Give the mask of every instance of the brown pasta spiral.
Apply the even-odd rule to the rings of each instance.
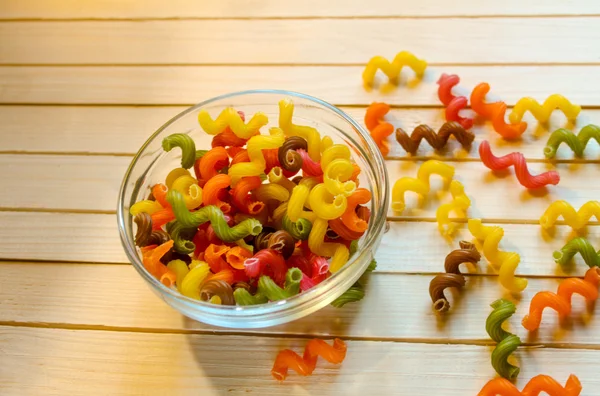
[[[477,263],[481,257],[480,253],[476,250],[475,245],[466,241],[459,241],[460,249],[454,250],[448,254],[445,260],[445,269],[446,273],[440,274],[436,276],[431,280],[429,290],[430,296],[432,300],[434,310],[440,313],[447,311],[451,306],[444,294],[445,289],[451,287],[462,289],[466,282],[466,278],[462,274],[459,268],[460,264],[467,262],[473,263]]]
[[[140,212],[134,217],[134,221],[137,225],[137,229],[135,237],[135,244],[140,247],[148,246],[149,244],[148,242],[151,236],[152,232],[152,218],[148,213]]]
[[[257,251],[267,248],[269,243],[269,238],[274,231],[276,230],[270,227],[263,227],[263,229],[254,239],[253,245],[256,252]]]
[[[283,144],[278,151],[278,159],[282,168],[289,171],[296,172],[300,170],[302,166],[303,160],[299,153],[295,151],[299,149],[307,150],[308,145],[306,140],[298,136],[292,136],[285,139]]]
[[[221,300],[221,305],[235,305],[235,300],[233,294],[233,290],[231,286],[226,282],[222,280],[209,280],[202,285],[200,292],[200,297],[202,301],[209,301],[214,295],[218,296]]]
[[[268,240],[268,249],[272,249],[279,252],[286,260],[293,254],[295,247],[296,240],[286,231],[282,229],[271,234]]]
[[[232,287],[234,291],[241,288],[246,290],[252,293],[254,288],[250,284],[246,282],[241,281],[239,282],[234,283]]]
[[[451,135],[454,135],[456,139],[464,148],[469,149],[475,137],[474,134],[464,128],[458,122],[447,122],[442,125],[437,133],[427,125],[418,125],[409,136],[405,131],[400,128],[396,129],[396,138],[398,142],[407,153],[416,154],[422,139],[424,139],[436,150],[440,150],[445,147]]]

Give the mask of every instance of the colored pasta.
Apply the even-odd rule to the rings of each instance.
[[[198,118],[201,128],[213,136],[210,150],[197,150],[193,139],[186,133],[170,135],[163,140],[164,151],[181,148],[181,165],[165,171],[166,177],[152,185],[148,198],[132,204],[129,211],[136,225],[132,227],[145,270],[166,287],[176,290],[182,295],[212,305],[257,305],[289,298],[306,291],[326,280],[349,261],[351,246],[354,250],[358,240],[369,230],[370,210],[365,205],[372,199],[369,189],[357,189],[361,168],[354,161],[348,143],[335,144],[330,136],[321,136],[313,126],[293,124],[294,104],[285,98],[279,104],[279,127],[260,132],[269,119],[258,111],[247,123],[244,113],[231,108],[224,109],[214,120],[206,110],[200,110]],[[364,297],[364,288],[360,280],[335,302],[335,307]],[[330,221],[335,224],[342,237],[329,226]],[[301,118],[304,106],[296,110]]]
[[[499,281],[505,288],[512,292],[520,292],[526,288],[528,283],[526,279],[515,276],[515,272],[520,262],[520,257],[517,253],[501,251],[498,247],[500,242],[504,235],[504,230],[498,226],[484,226],[480,219],[468,219],[468,228],[471,234],[478,240],[483,243],[483,253],[486,258],[493,267],[499,269]]]
[[[600,144],[600,127],[596,125],[591,124],[582,128],[577,135],[566,129],[562,128],[556,130],[551,134],[543,151],[545,157],[550,159],[554,158],[559,147],[563,143],[567,144],[577,157],[582,157],[589,141],[593,139]]]
[[[558,218],[562,216],[565,223],[576,230],[580,230],[586,227],[587,224],[593,216],[600,221],[600,201],[589,201],[582,205],[580,209],[577,212],[570,204],[562,200],[554,202],[549,206],[541,217],[539,222],[543,229],[547,229],[553,227]]]
[[[453,198],[450,203],[440,205],[436,212],[436,217],[438,224],[438,229],[443,236],[452,236],[456,230],[457,224],[450,220],[449,215],[452,212],[461,217],[466,219],[466,213],[471,204],[470,200],[464,192],[464,187],[459,181],[454,180],[450,183],[450,187],[449,189]]]
[[[460,144],[466,149],[470,149],[472,143],[475,137],[473,133],[468,131],[456,122],[445,122],[439,129],[437,133],[430,127],[424,124],[417,126],[409,136],[405,131],[400,128],[396,129],[396,139],[403,149],[409,153],[414,155],[418,150],[420,143],[424,139],[436,150],[442,150],[447,144],[449,138],[453,135]]]
[[[585,262],[590,267],[600,267],[600,250],[596,251],[589,241],[582,237],[575,237],[559,250],[553,252],[553,256],[556,262],[562,266],[566,266],[578,252],[581,255]]]
[[[503,378],[495,378],[487,383],[478,394],[478,396],[537,396],[542,392],[546,393],[550,396],[579,396],[582,390],[581,384],[579,380],[575,375],[571,374],[568,379],[564,387],[559,384],[556,380],[549,376],[545,375],[538,375],[532,378],[525,386],[521,393],[516,386],[509,381]]]
[[[576,293],[584,297],[588,302],[595,301],[598,297],[598,289],[600,282],[600,268],[596,267],[591,267],[586,273],[584,279],[576,278],[570,278],[566,279],[560,283],[556,294],[551,292],[545,291],[539,292],[532,298],[529,310],[529,314],[524,317],[522,323],[523,327],[530,331],[533,331],[539,328],[542,318],[542,314],[545,308],[551,308],[557,312],[561,318],[570,315],[572,295]]]
[[[335,338],[331,346],[324,341],[319,339],[313,339],[308,342],[306,346],[302,357],[294,352],[288,349],[283,350],[279,352],[275,360],[271,373],[276,380],[283,381],[287,376],[288,370],[291,369],[295,371],[299,374],[305,376],[311,375],[315,369],[318,357],[320,356],[327,361],[334,364],[341,364],[345,358],[347,349],[346,344],[340,339]]]
[[[483,141],[479,147],[479,151],[480,157],[484,165],[490,169],[495,171],[505,169],[511,166],[515,167],[515,173],[520,184],[529,189],[535,189],[543,187],[549,184],[556,185],[560,182],[560,177],[558,173],[554,171],[550,171],[537,175],[531,175],[528,169],[526,161],[522,153],[515,152],[501,157],[497,157],[492,154],[489,142]]]
[[[413,54],[407,51],[400,51],[395,57],[391,63],[385,58],[381,56],[376,56],[370,59],[365,68],[362,75],[363,82],[369,87],[373,84],[376,72],[380,70],[388,77],[390,82],[394,84],[397,84],[403,67],[408,66],[414,71],[418,78],[421,78],[424,74],[427,65],[426,61],[416,58]]]
[[[467,107],[468,101],[466,97],[462,96],[456,96],[451,93],[452,88],[457,85],[460,81],[459,77],[455,74],[450,75],[443,73],[440,77],[437,82],[439,86],[438,91],[438,96],[440,100],[446,108],[445,111],[446,120],[455,122],[462,126],[465,129],[470,129],[473,125],[473,118],[464,118],[459,115],[459,111]]]
[[[392,209],[398,213],[402,213],[405,207],[404,195],[406,191],[412,191],[424,197],[428,195],[430,188],[430,178],[432,174],[436,174],[442,177],[445,181],[450,182],[454,175],[454,167],[451,166],[443,162],[435,160],[428,160],[421,165],[417,172],[417,178],[403,177],[397,180],[394,185],[392,191]]]
[[[384,156],[389,155],[389,144],[386,140],[387,137],[391,135],[394,131],[393,125],[383,120],[383,117],[390,111],[390,106],[385,103],[374,102],[367,108],[365,116],[365,124],[375,142]]]
[[[217,118],[213,120],[210,115],[206,110],[201,110],[198,115],[198,120],[200,125],[207,134],[214,135],[224,132],[228,126],[236,136],[243,139],[247,139],[258,133],[260,128],[266,125],[269,122],[267,116],[262,113],[256,113],[246,125],[240,115],[235,109],[228,107],[221,112]]]
[[[491,355],[491,359],[492,365],[496,371],[500,376],[509,380],[515,380],[521,370],[508,362],[508,357],[520,346],[521,342],[519,337],[506,331],[502,327],[502,323],[510,318],[516,311],[514,303],[504,299],[499,299],[491,304],[493,310],[489,315],[486,321],[486,331],[492,340],[496,342],[497,344]]]
[[[548,97],[541,106],[535,99],[528,97],[521,98],[515,105],[509,117],[510,122],[513,124],[519,123],[522,119],[525,112],[529,111],[539,122],[544,123],[548,122],[553,111],[556,109],[560,110],[569,120],[575,120],[581,111],[581,107],[577,105],[573,105],[570,101],[563,96],[558,94],[553,94]]]
[[[437,312],[442,313],[448,311],[450,307],[450,303],[444,294],[444,290],[451,287],[461,289],[465,286],[466,280],[459,268],[460,264],[465,263],[470,263],[475,264],[480,261],[481,256],[473,244],[465,241],[460,241],[459,245],[460,249],[454,250],[447,255],[445,261],[445,269],[446,273],[437,275],[430,282],[429,292],[433,303],[433,309]]]
[[[182,155],[181,164],[182,168],[187,169],[191,168],[196,160],[196,151],[195,144],[193,140],[189,135],[185,134],[177,133],[168,136],[163,139],[162,144],[163,149],[168,153],[172,148],[177,147],[181,148]]]
[[[473,90],[470,97],[471,107],[476,113],[486,119],[492,121],[493,127],[496,132],[506,139],[515,139],[520,137],[527,129],[527,124],[524,122],[510,124],[505,122],[505,116],[507,109],[507,104],[503,102],[485,103],[485,97],[491,88],[488,83],[479,83]]]

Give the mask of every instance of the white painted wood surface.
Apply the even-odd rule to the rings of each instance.
[[[484,258],[468,277],[464,294],[452,296],[452,311],[442,322],[429,310],[428,281],[443,268],[444,257],[463,239],[472,239],[464,225],[451,241],[439,236],[433,214],[441,201],[433,195],[421,207],[411,195],[404,216],[389,212],[390,227],[376,256],[380,265],[369,280],[364,301],[341,309],[327,308],[299,321],[268,329],[232,332],[188,320],[162,303],[129,265],[120,245],[115,218],[116,194],[126,167],[140,145],[157,127],[189,105],[222,93],[252,88],[279,88],[306,92],[338,105],[361,123],[367,104],[383,100],[393,105],[390,120],[407,131],[424,122],[437,128],[445,121],[435,82],[442,72],[457,73],[462,79],[458,92],[465,94],[478,82],[490,82],[493,96],[513,105],[524,95],[543,101],[549,94],[560,93],[584,108],[574,128],[600,122],[600,63],[597,52],[600,35],[600,7],[598,1],[466,1],[451,5],[440,0],[401,2],[387,0],[361,1],[261,1],[251,0],[144,2],[109,0],[83,2],[72,0],[9,0],[0,6],[0,223],[0,395],[133,394],[388,395],[474,395],[494,374],[489,362],[491,349],[484,325],[492,301],[505,295],[519,304],[508,326],[527,344],[515,354],[522,371],[517,383],[520,388],[533,376],[545,372],[563,383],[571,372],[580,377],[585,395],[600,395],[596,368],[600,347],[600,307],[588,313],[581,299],[575,298],[573,319],[560,327],[554,313],[548,311],[538,336],[530,338],[519,324],[534,293],[555,289],[563,277],[583,274],[586,268],[579,257],[573,267],[559,268],[551,254],[575,234],[565,224],[543,233],[536,221],[551,201],[564,198],[576,206],[599,197],[600,147],[592,141],[580,160],[564,145],[556,162],[545,161],[542,151],[551,130],[568,125],[561,114],[554,115],[546,127],[532,120],[522,141],[505,143],[483,121],[474,128],[477,138],[469,153],[452,141],[447,152],[436,153],[424,142],[416,157],[408,156],[394,141],[387,164],[391,178],[415,175],[417,167],[425,158],[443,158],[452,164],[472,201],[471,216],[505,227],[502,248],[522,255],[518,273],[529,278],[529,286],[519,299],[506,295]],[[269,376],[275,354],[287,346],[300,352],[308,337],[348,339],[348,359],[339,367],[320,361],[313,377],[303,378],[294,373],[281,385]],[[528,194],[517,183],[512,171],[497,178],[478,162],[477,148],[482,140],[490,140],[495,153],[524,152],[534,172],[556,168],[564,179],[544,194]],[[380,75],[375,89],[365,90],[361,81],[362,64],[375,54],[389,57],[406,48],[433,64],[420,82],[407,69],[398,88],[384,84]],[[595,220],[586,231],[591,243],[600,248],[600,228]]]

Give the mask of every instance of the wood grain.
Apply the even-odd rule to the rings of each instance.
[[[0,280],[0,293],[3,303],[0,307],[0,321],[32,325],[43,323],[49,326],[68,326],[151,332],[155,331],[289,335],[326,337],[335,336],[357,339],[390,340],[411,342],[491,344],[485,329],[485,321],[491,309],[489,304],[500,297],[511,298],[498,283],[496,277],[469,276],[462,293],[445,292],[451,297],[451,309],[445,316],[438,316],[432,311],[428,288],[433,275],[409,275],[373,273],[368,279],[365,298],[358,304],[349,304],[342,308],[327,307],[305,318],[286,324],[263,329],[237,330],[213,327],[184,317],[159,299],[131,266],[76,264],[4,263],[0,265],[4,275]],[[528,287],[518,299],[517,312],[509,321],[508,328],[525,342],[533,342],[563,348],[582,347],[600,349],[600,341],[597,336],[600,325],[600,306],[587,312],[583,300],[577,295],[573,300],[573,313],[568,321],[559,324],[556,313],[550,309],[545,312],[539,333],[531,335],[519,324],[529,308],[529,302],[535,293],[544,290],[556,292],[560,279],[530,279]]]
[[[598,106],[597,93],[600,89],[600,66],[458,66],[430,67],[421,83],[405,82],[414,80],[414,75],[407,72],[399,87],[384,86],[370,91],[363,87],[361,77],[363,66],[261,66],[211,66],[69,67],[0,67],[0,103],[21,104],[105,104],[189,105],[225,93],[250,89],[272,88],[304,92],[337,105],[367,105],[374,101],[386,101],[396,106],[439,106],[436,81],[442,72],[459,74],[462,78],[462,88],[457,94],[465,94],[475,85],[483,81],[489,82],[495,99],[501,98],[512,106],[523,96],[532,96],[541,101],[553,93],[561,93],[577,104],[591,107]]]
[[[450,64],[565,63],[565,54],[569,52],[568,63],[597,63],[598,59],[594,51],[586,51],[600,40],[599,18],[591,17],[573,18],[536,18],[524,23],[519,19],[508,18],[444,19],[425,19],[263,20],[144,21],[18,22],[0,23],[0,64],[196,64],[337,64],[365,64],[372,56],[381,55],[391,58],[401,50],[411,50],[418,56],[433,64]],[[545,46],[547,42],[553,42],[553,50],[549,52]],[[484,48],[494,48],[485,52]]]
[[[37,106],[0,106],[0,119],[4,120],[0,128],[0,134],[11,134],[11,139],[0,139],[0,152],[104,154],[134,155],[150,135],[169,119],[187,108],[183,106],[149,107],[125,107]],[[444,152],[436,153],[425,141],[421,144],[417,156],[443,159],[462,158],[479,158],[477,147],[482,140],[489,140],[497,153],[504,154],[519,150],[529,159],[544,159],[543,148],[551,131],[559,127],[572,127],[560,112],[554,112],[548,126],[543,127],[526,115],[531,126],[520,141],[505,141],[494,131],[489,123],[479,122],[472,130],[476,136],[475,144],[468,152],[452,139]],[[445,121],[443,109],[392,109],[385,118],[408,133],[420,124],[427,124],[437,130]],[[589,109],[584,111],[578,119],[576,129],[591,123],[600,124],[600,110]],[[341,107],[344,111],[364,126],[365,107]],[[592,140],[586,148],[584,160],[600,160],[600,146]],[[409,157],[392,136],[390,140],[390,158],[405,158]],[[564,145],[558,152],[557,159],[569,160],[574,158],[573,152]]]
[[[116,211],[116,200],[121,182],[131,158],[107,156],[77,156],[0,154],[0,177],[11,185],[11,189],[0,190],[0,208],[41,208],[57,210],[77,210],[111,212]],[[587,164],[573,163],[569,164],[529,163],[529,170],[535,174],[551,169],[557,169],[563,177],[558,186],[551,186],[544,190],[531,192],[520,186],[512,170],[495,175],[479,162],[457,162],[452,164],[455,168],[456,179],[462,182],[472,202],[470,217],[482,217],[487,219],[514,220],[537,222],[548,205],[555,200],[564,199],[577,208],[587,201],[597,199],[600,191],[600,186],[588,183],[597,175],[599,165],[595,163]],[[405,194],[407,208],[401,216],[433,218],[439,204],[450,200],[449,193],[442,194],[439,200],[436,192],[443,188],[442,182],[433,175],[430,196],[420,205],[417,196],[409,192]],[[421,162],[405,161],[387,161],[390,186],[402,176],[415,177]],[[499,196],[506,202],[519,202],[519,205],[498,205]],[[37,194],[31,192],[32,184],[45,192]],[[390,209],[389,216],[399,215]]]
[[[66,213],[0,212],[0,223],[5,225],[0,231],[0,259],[116,263],[130,263],[120,243],[115,215]],[[453,240],[445,240],[438,233],[436,222],[389,222],[390,228],[384,235],[376,256],[378,263],[377,271],[389,273],[434,273],[442,271],[445,257],[452,250],[457,248],[459,239],[473,240],[465,225],[459,229]],[[580,257],[576,257],[573,265],[562,269],[552,261],[552,252],[560,248],[575,235],[568,226],[558,226],[552,234],[542,232],[538,225],[502,224],[506,234],[501,245],[504,250],[518,252],[522,258],[517,273],[530,276],[563,276],[582,275],[587,267]],[[600,247],[600,227],[589,226],[587,236],[593,245]],[[479,265],[479,273],[495,274],[494,270],[488,267],[484,258]]]
[[[293,3],[270,0],[224,0],[217,2],[200,2],[193,0],[173,0],[167,4],[160,0],[146,0],[143,7],[139,7],[134,1],[104,0],[82,3],[77,0],[20,0],[6,3],[0,10],[0,19],[91,19],[108,18],[112,19],[147,18],[268,18],[291,17],[301,18],[318,17],[348,17],[443,16],[485,16],[510,15],[529,16],[552,15],[583,15],[600,14],[600,6],[593,0],[578,0],[566,2],[550,2],[542,0],[532,0],[525,2],[514,0],[508,0],[500,3],[471,0],[462,1],[449,7],[441,0],[425,0],[417,2],[391,2],[387,0],[373,0],[366,7],[364,2],[359,0],[332,0],[325,2],[318,0],[308,0]]]
[[[100,394],[161,394],[165,393],[216,395],[225,392],[232,394],[246,394],[252,392],[263,395],[280,395],[283,389],[290,395],[322,394],[335,395],[362,395],[375,389],[384,394],[400,393],[415,395],[431,395],[443,388],[447,396],[475,394],[494,374],[489,363],[488,347],[453,345],[408,344],[404,343],[349,341],[347,360],[339,367],[319,361],[313,377],[303,378],[292,373],[283,385],[270,378],[270,369],[277,350],[289,347],[300,352],[307,341],[296,339],[283,339],[160,334],[110,333],[99,331],[87,331],[2,327],[4,357],[12,363],[4,366],[1,379],[10,394],[26,392],[58,393],[67,388],[73,393]],[[526,349],[520,353],[524,362],[518,384],[520,388],[532,377],[542,372],[556,377],[563,384],[568,373],[577,372],[587,395],[600,391],[600,385],[593,367],[600,355],[600,351],[586,350],[560,351],[550,349]],[[88,366],[94,360],[94,370],[86,370],[86,376],[74,375],[75,368]],[[252,356],[252,364],[248,365],[247,356]]]

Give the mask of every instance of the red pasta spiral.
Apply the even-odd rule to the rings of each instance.
[[[259,187],[262,183],[258,176],[248,176],[246,177],[242,177],[231,191],[232,201],[233,205],[240,211],[247,214],[257,214],[263,210],[265,205],[260,201],[253,201],[249,193],[253,190]]]
[[[323,176],[323,171],[321,167],[320,163],[313,161],[305,150],[299,149],[297,151],[301,156],[303,161],[302,164],[302,170],[305,176]]]
[[[479,151],[480,157],[484,165],[490,169],[495,171],[505,169],[514,165],[516,175],[520,184],[529,189],[536,189],[550,184],[555,185],[559,183],[560,177],[558,173],[554,171],[550,171],[537,175],[531,175],[527,167],[527,163],[522,153],[514,152],[504,156],[497,157],[492,154],[489,142],[484,141],[480,144]]]
[[[473,125],[473,119],[459,116],[459,111],[467,107],[468,101],[466,97],[462,96],[454,96],[450,90],[460,82],[460,78],[454,74],[449,75],[444,73],[442,74],[437,82],[439,86],[438,91],[438,96],[440,100],[446,108],[445,111],[445,116],[447,121],[452,121],[457,122],[465,129],[470,129]]]
[[[280,351],[276,358],[271,372],[274,378],[281,381],[287,377],[288,369],[291,369],[304,376],[311,375],[316,367],[317,360],[319,356],[331,363],[336,364],[342,363],[345,358],[347,349],[346,344],[340,339],[336,338],[331,346],[324,341],[319,339],[310,340],[305,348],[304,353],[302,357],[296,353],[288,349]]]
[[[269,267],[273,273],[273,280],[279,284],[283,283],[287,269],[285,261],[281,255],[277,251],[270,249],[263,249],[254,254],[254,256],[245,260],[244,265],[246,274],[252,279],[264,274],[266,267]]]

